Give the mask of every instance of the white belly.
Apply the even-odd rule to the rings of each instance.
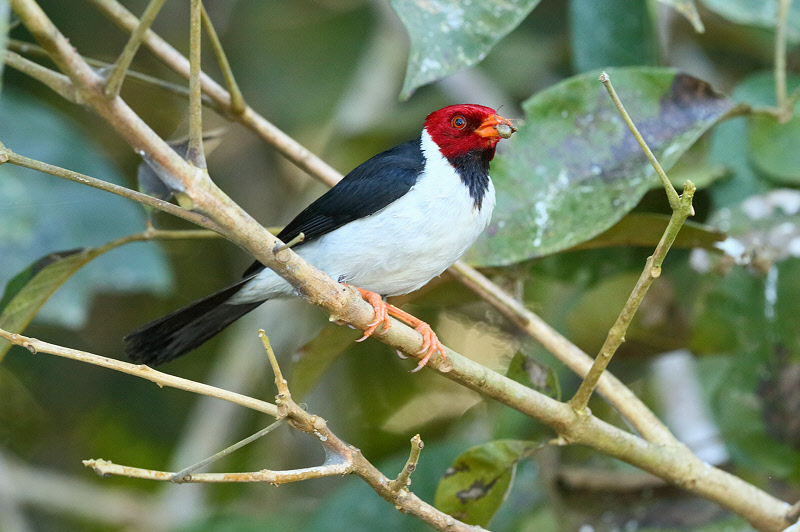
[[[490,180],[479,210],[458,175],[425,131],[422,138],[422,147],[427,160],[426,170],[407,194],[375,214],[352,222],[297,249],[299,255],[337,280],[386,296],[399,295],[416,290],[441,273],[465,253],[489,223],[495,203],[495,190]],[[241,303],[288,295],[294,291],[288,284],[267,268],[232,298],[231,303]]]

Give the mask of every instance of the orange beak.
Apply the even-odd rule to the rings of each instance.
[[[496,114],[493,114],[486,118],[475,131],[476,134],[486,138],[509,138],[517,129],[508,118],[506,119]]]

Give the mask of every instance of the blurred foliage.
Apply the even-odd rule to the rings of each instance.
[[[618,93],[678,188],[689,178],[702,187],[695,198],[696,224],[686,225],[610,369],[655,406],[647,371],[652,358],[669,349],[690,348],[719,433],[731,457],[725,467],[788,501],[800,499],[800,326],[799,117],[780,124],[771,114],[748,111],[776,105],[773,67],[775,2],[736,0],[587,1],[581,0],[474,1],[230,0],[206,3],[249,105],[344,172],[380,150],[418,135],[423,116],[438,107],[467,100],[503,108],[502,115],[520,118],[520,132],[500,145],[492,169],[499,201],[491,227],[468,257],[489,275],[588,353],[597,351],[659,237],[669,208],[650,167],[612,106],[595,69],[608,69]],[[744,529],[743,524],[716,506],[671,488],[623,488],[632,468],[583,449],[534,448],[554,435],[547,427],[428,372],[407,373],[416,363],[400,360],[380,342],[353,343],[359,332],[321,323],[325,317],[284,302],[271,302],[249,320],[168,367],[167,371],[270,400],[275,391],[255,329],[266,328],[297,397],[390,477],[406,463],[409,437],[418,431],[426,443],[410,487],[422,498],[500,531],[575,530],[588,523],[596,530]],[[356,478],[318,480],[275,488],[255,485],[174,487],[126,479],[96,479],[79,462],[93,456],[148,467],[173,469],[258,430],[270,421],[251,412],[218,414],[219,405],[121,375],[14,347],[0,365],[0,445],[4,454],[22,459],[32,473],[61,474],[104,490],[119,488],[123,497],[154,507],[138,519],[169,519],[154,509],[168,507],[170,528],[196,531],[281,530],[425,530],[421,523],[396,511]],[[127,331],[234,280],[251,260],[222,240],[152,243],[125,246],[81,269],[50,300],[25,332],[55,343],[119,358]],[[39,302],[64,278],[51,269],[70,265],[76,254],[41,269],[41,259],[61,250],[94,247],[144,228],[144,211],[137,204],[4,163],[0,178],[0,284],[8,284],[0,308],[22,295]],[[133,187],[141,160],[100,118],[60,100],[39,84],[6,67],[0,97],[0,141],[20,154]],[[445,276],[396,302],[432,324],[448,346],[553,397],[570,397],[580,381],[544,350],[467,290]],[[324,189],[239,126],[229,126],[208,162],[215,181],[266,226],[281,226]],[[127,37],[87,4],[44,0],[40,4],[83,55],[113,62]],[[217,465],[224,470],[286,469],[313,466],[325,459],[316,444],[287,427],[245,448]],[[128,79],[121,94],[160,135],[171,137],[183,118],[185,99]],[[107,522],[31,502],[24,513],[36,530],[108,530]],[[153,29],[181,50],[187,51],[187,2],[167,2]],[[623,480],[610,492],[569,483],[563,470]],[[186,83],[142,49],[132,68],[178,83]],[[474,498],[486,507],[460,508],[459,494],[497,481]],[[613,424],[625,422],[598,398],[591,410]],[[791,43],[800,40],[797,0],[787,20]],[[448,466],[466,463],[489,473],[447,475]],[[185,223],[155,213],[157,227],[185,227]],[[213,76],[220,76],[211,53],[204,53],[204,67]],[[23,27],[13,27],[10,42],[32,39]],[[800,68],[800,52],[789,46],[789,70]],[[0,0],[0,38],[5,35],[7,1]],[[142,13],[147,0],[123,1],[133,13]],[[228,123],[208,110],[207,130]],[[800,78],[789,74],[788,92],[793,95]]]

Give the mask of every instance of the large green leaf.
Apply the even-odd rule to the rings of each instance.
[[[634,246],[655,247],[662,237],[670,219],[668,215],[649,213],[630,213],[606,231],[592,239],[576,246],[575,249],[589,249],[616,246]],[[693,248],[716,249],[715,244],[725,239],[726,235],[711,226],[687,221],[682,227],[674,242],[673,247],[678,248]]]
[[[606,230],[630,211],[656,182],[655,173],[594,73],[587,73],[566,80],[525,101],[526,119],[492,164],[492,174],[497,190],[497,204],[492,222],[466,257],[471,263],[479,265],[506,265],[570,248]],[[671,69],[642,67],[609,70],[610,77],[628,111],[664,168],[668,170],[699,137],[733,108],[733,103],[702,81]]]
[[[775,28],[778,0],[701,0],[704,6],[732,22],[744,25],[771,28]],[[800,41],[800,4],[792,2],[787,19],[787,37],[794,42]]]
[[[0,287],[33,260],[55,250],[98,246],[115,239],[141,230],[143,226],[143,210],[134,202],[94,189],[7,163],[0,166],[0,256]],[[100,149],[68,120],[29,96],[6,90],[0,100],[0,140],[10,149],[20,154],[116,183],[121,184],[124,180],[111,164],[102,157]],[[170,285],[170,273],[159,247],[152,245],[137,245],[117,250],[78,273],[49,301],[37,318],[72,327],[80,326],[84,321],[92,294],[97,291],[165,290]]]
[[[102,252],[95,249],[81,248],[48,254],[30,265],[10,280],[0,301],[0,328],[13,333],[21,333],[48,299],[69,277]],[[0,339],[0,362],[12,345],[8,340]]]
[[[510,440],[498,440],[470,448],[458,457],[442,478],[436,491],[435,506],[439,509],[466,523],[486,527],[502,504],[511,486],[514,470],[518,462],[532,452],[538,446],[530,441]]]
[[[527,16],[540,0],[504,0],[463,2],[455,0],[391,0],[391,4],[408,31],[411,43],[407,71],[401,94],[401,99],[407,99],[418,87],[437,80],[474,65],[481,61],[501,38],[509,33]]]
[[[574,70],[580,72],[616,66],[655,65],[658,59],[656,37],[647,2],[639,0],[572,0],[570,4],[571,48]]]

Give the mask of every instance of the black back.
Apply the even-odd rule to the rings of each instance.
[[[383,152],[364,162],[349,173],[337,184],[296,216],[277,236],[284,242],[290,241],[302,232],[305,240],[297,244],[295,248],[312,241],[352,221],[374,214],[401,197],[411,189],[424,169],[425,159],[421,149],[421,139],[417,138]],[[244,272],[243,277],[248,277],[260,271],[265,267],[257,260]]]

